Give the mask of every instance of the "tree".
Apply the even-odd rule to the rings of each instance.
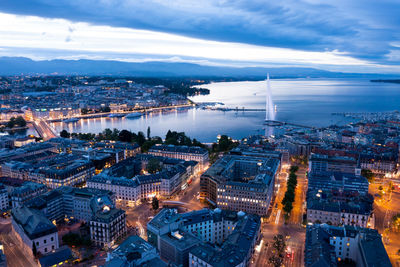
[[[11,117],[13,118],[9,118],[11,119],[8,121],[6,126],[11,129],[11,128],[15,127],[16,123],[15,121],[15,117]]]
[[[140,145],[138,146],[142,146],[146,140],[146,139],[143,132],[139,131],[141,132],[138,132],[137,139],[137,143]]]
[[[361,171],[361,175],[364,176],[371,184],[374,180],[374,176],[372,171],[368,169],[362,169]]]
[[[396,214],[398,215],[394,215],[392,218],[392,223],[393,227],[395,230],[399,230],[400,228],[400,214]]]
[[[394,190],[393,182],[391,181],[389,181],[387,192],[390,193]]]
[[[292,212],[293,206],[292,202],[288,202],[284,205],[283,210],[287,213],[285,214],[290,214],[291,210]]]
[[[70,138],[70,133],[64,129],[64,131],[63,129],[60,133],[60,137],[65,138]]]
[[[220,152],[221,151],[226,151],[228,150],[230,145],[232,142],[227,135],[222,135],[219,140],[218,143]]]
[[[161,138],[159,137],[154,137],[149,140],[145,141],[141,147],[141,149],[143,153],[148,152],[149,149],[156,144],[161,144],[163,143]]]
[[[168,130],[167,134],[166,135],[166,139],[165,137],[166,140],[170,138],[172,138],[172,134],[171,130]]]
[[[148,125],[147,132],[147,139],[150,140],[151,138],[150,134],[151,135],[150,125],[149,127]]]
[[[290,172],[292,173],[296,173],[298,171],[299,167],[295,165],[294,165],[290,167]]]
[[[117,141],[118,140],[120,131],[118,129],[114,128],[112,134],[111,140]]]
[[[111,112],[111,111],[110,107],[106,106],[107,107],[101,107],[100,111],[105,113],[110,112]]]
[[[159,199],[158,201],[157,197],[153,197],[152,202],[152,209],[156,211],[157,209],[158,211],[159,205]]]
[[[271,263],[274,267],[278,267],[282,266],[283,262],[283,257],[281,257],[275,254],[273,254],[269,259],[269,263]]]
[[[88,113],[90,111],[86,108],[82,108],[81,110],[81,114],[84,115]]]
[[[15,124],[16,124],[20,127],[25,127],[27,123],[26,123],[25,119],[21,116],[18,116],[15,120]]]
[[[159,160],[156,158],[155,157],[151,158],[148,162],[147,166],[147,170],[148,172],[153,174],[161,170],[161,164]]]
[[[280,253],[283,253],[285,251],[286,247],[286,245],[284,237],[282,234],[277,234],[279,235],[275,235],[273,238],[274,241],[272,246]]]
[[[284,253],[286,249],[286,244],[284,238],[282,234],[277,234],[279,235],[275,235],[273,239],[274,241],[272,244],[273,249],[273,254],[269,259],[269,261],[273,266],[278,267],[282,266],[284,257]]]
[[[200,142],[196,139],[194,138],[192,141],[192,145],[195,146],[201,147],[203,148],[206,146]]]
[[[113,133],[111,129],[107,128],[103,131],[103,135],[106,140],[111,140],[112,136],[112,132]]]
[[[123,130],[119,132],[119,136],[118,137],[119,141],[126,142],[130,142],[128,143],[132,142],[132,133],[130,131],[126,130]]]
[[[34,257],[37,257],[38,253],[37,252],[37,248],[35,242],[33,242],[32,251]]]
[[[72,232],[65,234],[62,238],[63,243],[67,244],[69,246],[73,246],[78,247],[82,245],[82,240],[81,238],[78,234],[74,233],[70,233]]]

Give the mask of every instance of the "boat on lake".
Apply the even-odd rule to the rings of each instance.
[[[68,123],[72,123],[77,122],[81,119],[77,118],[69,118],[71,119],[66,119],[61,122]]]
[[[131,113],[125,116],[127,118],[131,119],[138,118],[142,116],[142,113],[138,112],[134,112],[132,113]]]
[[[110,118],[118,118],[126,116],[124,114],[114,113],[107,116]]]

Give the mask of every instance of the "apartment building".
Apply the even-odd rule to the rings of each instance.
[[[342,266],[348,262],[355,266],[371,267],[376,266],[392,266],[382,241],[382,237],[377,230],[372,229],[349,226],[340,227],[336,226],[330,226],[326,224],[316,224],[311,226],[307,226],[305,246],[304,261],[306,267],[317,266]]]
[[[216,258],[219,253],[224,253],[218,248],[221,247],[233,252],[247,267],[248,260],[253,251],[254,245],[259,240],[260,221],[260,217],[239,212],[217,209],[214,210],[206,209],[179,214],[175,209],[162,209],[147,225],[148,242],[155,246],[160,252],[161,258],[183,266],[199,266],[200,259],[207,261],[204,257],[207,255],[206,250],[211,248],[212,258]],[[241,236],[245,237],[249,242],[245,244],[236,242],[233,240],[242,240]],[[229,255],[225,255],[217,258],[223,258],[229,262]],[[212,261],[202,266],[214,266]],[[193,265],[195,261],[199,265]],[[216,263],[215,266],[221,266]]]
[[[46,186],[42,184],[29,181],[25,181],[21,186],[16,188],[12,191],[10,195],[11,199],[12,207],[17,207],[22,205],[33,198],[42,194],[46,193],[48,190]]]

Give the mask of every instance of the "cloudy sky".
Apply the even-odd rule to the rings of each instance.
[[[180,61],[211,65],[244,66],[305,66],[337,71],[362,72],[400,73],[400,0],[282,0],[278,1],[256,0],[57,0],[1,0],[0,9],[0,56],[24,56],[36,59],[52,59],[56,58],[73,59],[85,58],[96,59],[112,59],[135,62],[156,60],[161,61]]]

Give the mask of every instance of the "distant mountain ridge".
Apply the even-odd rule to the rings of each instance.
[[[157,62],[158,61],[137,63],[106,60],[89,60],[85,59],[75,60],[49,60],[35,61],[31,59],[23,57],[0,57],[0,75],[40,74],[49,75],[53,74],[62,75],[102,75],[125,76],[150,77],[233,77],[242,78],[240,77],[260,78],[265,77],[268,72],[275,78],[302,78],[306,77],[317,78],[347,78],[366,77],[370,78],[385,77],[391,77],[395,75],[375,74],[367,74],[349,73],[333,72],[312,68],[292,68],[288,67],[276,68],[250,67],[237,68],[233,67],[223,67],[199,65],[191,63]]]

